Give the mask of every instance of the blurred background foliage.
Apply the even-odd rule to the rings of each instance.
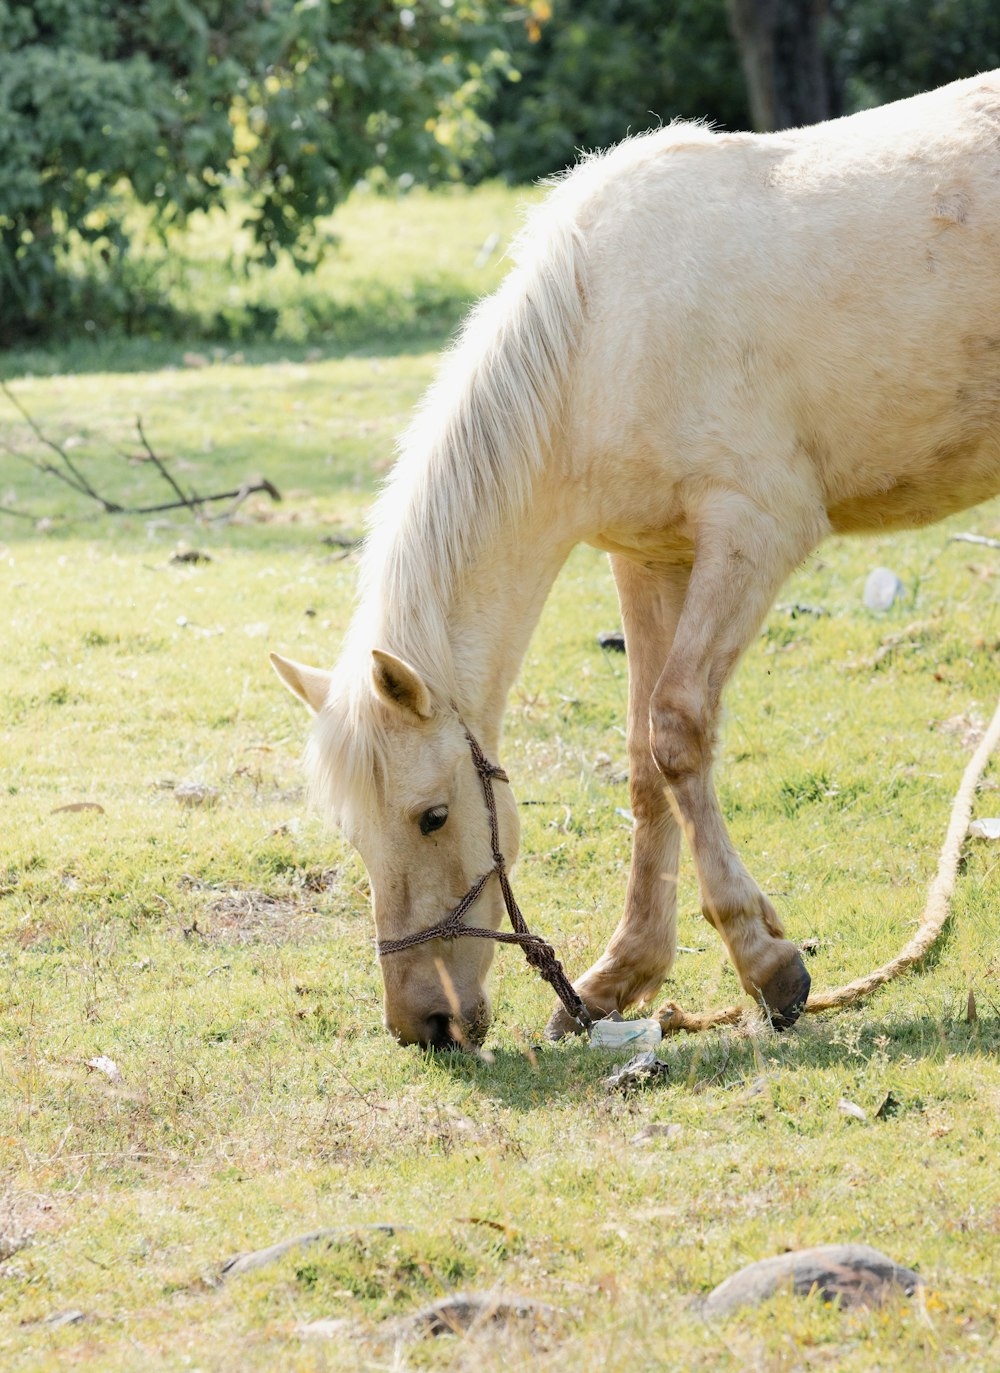
[[[880,103],[1000,64],[1000,7],[995,0],[243,0],[135,0],[127,6],[108,0],[0,1],[0,345],[86,329],[182,335],[190,323],[169,301],[161,283],[173,241],[194,212],[216,212],[231,229],[225,266],[246,279],[282,258],[308,271],[334,242],[328,216],[357,185],[401,194],[413,186],[495,178],[522,184],[571,164],[580,149],[598,148],[678,116],[705,118],[730,129],[802,121]],[[268,328],[246,312],[247,331]],[[781,100],[798,83],[795,101]]]

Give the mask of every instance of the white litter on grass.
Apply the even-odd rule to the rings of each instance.
[[[1000,817],[984,817],[971,822],[968,832],[969,836],[991,841],[1000,840]]]
[[[609,1049],[628,1049],[636,1052],[644,1050],[656,1050],[662,1039],[662,1031],[658,1020],[652,1019],[622,1020],[606,1020],[595,1021],[591,1027],[590,1042],[593,1047]]]
[[[120,1084],[123,1080],[119,1067],[109,1056],[100,1055],[86,1062],[86,1067],[91,1070],[100,1072],[113,1083]]]

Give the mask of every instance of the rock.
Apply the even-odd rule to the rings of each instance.
[[[462,1333],[488,1325],[508,1324],[517,1321],[527,1321],[535,1325],[547,1324],[566,1315],[562,1310],[524,1297],[492,1292],[481,1293],[460,1292],[454,1293],[411,1314],[385,1322],[381,1331],[398,1339],[414,1339],[453,1333]]]
[[[897,600],[902,599],[905,594],[905,587],[897,575],[889,569],[880,567],[873,570],[866,579],[863,596],[864,605],[869,609],[878,612],[888,611]]]
[[[390,1236],[407,1227],[383,1223],[359,1226],[354,1231],[326,1228],[294,1237],[262,1249],[238,1254],[223,1263],[219,1272],[220,1280],[258,1269],[278,1260],[293,1249],[324,1243],[329,1247],[358,1231],[379,1232]]]
[[[606,632],[602,633],[597,636],[597,641],[600,647],[608,651],[615,651],[624,653],[626,651],[624,635],[623,631],[619,630],[618,631]]]
[[[220,794],[218,789],[196,783],[184,783],[174,788],[174,796],[179,804],[189,807],[211,807],[218,803]]]
[[[867,1113],[857,1104],[845,1098],[840,1098],[837,1104],[839,1112],[844,1115],[857,1120],[863,1123],[868,1121]]]
[[[198,549],[189,548],[175,552],[169,560],[170,564],[179,565],[208,563],[212,561],[211,555]]]
[[[86,1312],[75,1308],[53,1313],[38,1322],[50,1329],[57,1329],[82,1322],[86,1319]]]
[[[791,1252],[753,1263],[720,1283],[700,1305],[700,1313],[707,1317],[722,1316],[747,1305],[757,1305],[782,1292],[805,1296],[816,1293],[829,1302],[838,1301],[842,1308],[865,1308],[881,1305],[893,1294],[912,1295],[923,1282],[915,1271],[901,1266],[876,1249],[860,1244],[830,1244]]]
[[[984,817],[971,822],[968,831],[969,836],[991,841],[1000,840],[1000,817]]]
[[[635,1144],[645,1144],[657,1139],[662,1139],[670,1141],[680,1138],[682,1131],[682,1126],[677,1123],[651,1123],[645,1126],[631,1138],[630,1143]]]
[[[343,1318],[321,1318],[306,1323],[302,1323],[295,1327],[295,1333],[302,1337],[309,1338],[343,1338],[353,1333],[356,1327],[351,1320]]]

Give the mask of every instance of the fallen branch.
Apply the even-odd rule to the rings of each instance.
[[[124,505],[107,497],[95,488],[78,463],[71,458],[65,446],[45,433],[5,380],[0,380],[0,389],[28,426],[38,443],[56,455],[58,463],[43,461],[0,440],[0,447],[41,474],[55,478],[77,493],[97,503],[105,514],[143,516],[183,509],[202,515],[204,506],[227,501],[231,503],[228,509],[212,518],[228,520],[250,495],[263,492],[276,502],[282,501],[281,493],[271,481],[264,477],[249,479],[234,489],[205,494],[193,490],[186,492],[149,441],[140,417],[136,417],[136,431],[146,459],[175,496],[172,500],[137,506]],[[0,513],[22,519],[37,520],[42,517],[29,511],[0,506]]]
[[[958,533],[949,537],[948,543],[959,541],[988,547],[996,549],[1000,549],[1000,540],[971,533]]]
[[[40,472],[56,477],[79,492],[98,502],[106,513],[121,513],[121,507],[100,495],[78,469],[64,447],[44,434],[37,423],[13,392],[5,380],[0,382],[4,394],[28,425],[39,442],[58,455],[65,467],[65,471],[50,464],[41,463],[27,455],[14,452]],[[14,451],[5,445],[9,451]]]

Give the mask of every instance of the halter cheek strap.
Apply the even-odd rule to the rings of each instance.
[[[551,945],[541,937],[530,931],[514,896],[500,846],[498,817],[493,786],[494,781],[510,782],[503,768],[489,761],[478,742],[459,717],[469,746],[473,762],[480,779],[489,820],[493,867],[475,881],[455,908],[435,925],[402,938],[377,942],[376,949],[380,957],[403,951],[434,939],[452,940],[459,937],[483,938],[521,946],[528,961],[552,987],[569,1014],[584,1031],[588,1031],[592,1022],[587,1008],[573,987]],[[498,878],[506,909],[513,929],[508,932],[466,925],[465,917],[494,875]]]

